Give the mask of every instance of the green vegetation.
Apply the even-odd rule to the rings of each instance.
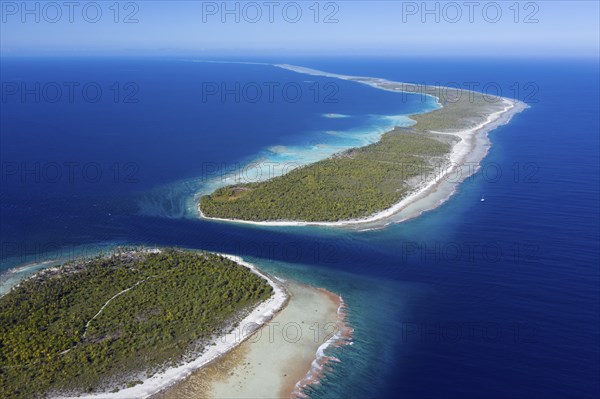
[[[448,133],[477,126],[484,122],[490,114],[503,109],[504,105],[501,98],[476,92],[452,88],[378,81],[358,77],[351,80],[367,84],[374,84],[383,89],[413,93],[429,94],[437,98],[443,107],[427,113],[410,115],[417,123],[409,129],[398,128],[382,136],[381,142],[361,148],[348,151],[264,182],[234,185],[222,188],[200,199],[199,207],[203,214],[209,217],[255,221],[275,221],[282,220],[316,222],[329,222],[367,217],[390,207],[399,201],[415,187],[415,181],[419,176],[423,180],[435,172],[435,166],[443,167],[443,157],[451,151],[451,146],[459,140],[457,136],[436,133]]]
[[[361,218],[392,206],[411,190],[407,180],[432,172],[434,161],[450,152],[452,137],[439,135],[416,133],[410,129],[397,129],[385,134],[379,142],[365,147],[349,150],[332,157],[292,171],[282,176],[262,182],[224,187],[207,196],[203,196],[200,201],[200,209],[206,216],[213,217],[259,221],[291,220],[312,221],[334,221]]]
[[[505,105],[501,97],[495,95],[449,87],[443,87],[405,83],[387,82],[376,81],[376,85],[384,89],[389,90],[417,94],[426,94],[435,97],[443,107],[426,113],[409,115],[417,124],[413,126],[415,131],[423,132],[434,131],[447,132],[456,131],[476,126],[484,122],[491,113],[502,110]],[[358,78],[350,79],[365,84],[373,84],[373,78]]]
[[[165,249],[158,253],[143,251],[127,251],[107,257],[69,263],[56,270],[47,270],[20,284],[0,299],[0,398],[25,398],[40,397],[49,392],[73,391],[86,392],[135,385],[144,371],[150,375],[164,367],[175,364],[200,351],[213,337],[230,328],[256,305],[271,296],[272,288],[264,279],[232,261],[214,254]]]
[[[445,88],[443,89],[426,87],[428,88],[423,92],[437,96],[443,107],[427,113],[411,115],[411,119],[415,120],[418,123],[413,127],[418,131],[446,131],[459,130],[476,126],[484,122],[487,118],[489,114],[500,110],[504,107],[502,102],[499,98],[479,93]]]

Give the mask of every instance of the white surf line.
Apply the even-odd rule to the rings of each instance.
[[[337,309],[337,322],[336,329],[318,348],[309,370],[301,380],[296,383],[291,393],[291,399],[307,398],[308,396],[304,393],[304,389],[312,385],[318,385],[325,374],[325,367],[330,361],[339,362],[341,361],[332,355],[326,355],[325,351],[331,347],[339,347],[347,345],[353,345],[352,337],[355,330],[346,322],[346,305],[341,295],[333,294],[338,296],[340,302]]]
[[[132,286],[116,294],[108,300],[94,316],[86,323],[85,330],[83,334],[83,338],[85,338],[87,333],[88,328],[91,322],[98,316],[99,316],[109,303],[116,298],[134,288],[140,284],[146,281],[153,276],[150,276],[145,279],[138,282]]]
[[[447,89],[447,87],[441,86],[417,84],[416,83],[396,82],[381,78],[361,76],[356,76],[333,73],[318,70],[304,67],[287,64],[271,64],[275,67],[280,68],[301,74],[313,76],[328,77],[363,84],[378,89],[397,93],[402,92],[409,94],[418,94],[423,96],[432,97],[436,102],[439,108],[444,108],[439,97],[433,94],[422,91],[416,92],[407,90],[408,87],[430,87],[438,89]],[[383,87],[382,84],[400,85],[401,88],[396,87],[392,89],[392,88]],[[464,89],[457,89],[461,91],[477,93],[476,92]]]

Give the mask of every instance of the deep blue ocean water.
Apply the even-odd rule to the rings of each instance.
[[[308,161],[333,149],[370,142],[391,123],[387,116],[421,112],[432,105],[418,96],[404,96],[334,79],[302,75],[265,65],[192,62],[188,59],[3,59],[0,68],[2,79],[0,150],[2,168],[0,200],[2,271],[24,263],[93,250],[102,244],[124,243],[170,245],[235,253],[249,258],[276,275],[315,284],[342,294],[349,307],[349,321],[355,329],[354,345],[335,351],[341,361],[311,393],[314,398],[362,397],[451,398],[596,398],[600,392],[599,170],[599,60],[451,59],[354,58],[259,59],[250,61],[295,64],[337,73],[380,77],[398,81],[470,87],[527,101],[532,107],[490,134],[493,145],[479,172],[464,182],[449,202],[416,219],[378,231],[360,232],[310,227],[294,228],[253,227],[195,220],[184,211],[185,198],[222,169],[233,170],[255,159]],[[240,83],[239,100],[232,93],[222,98],[220,90],[233,88]],[[280,88],[287,83],[291,90],[300,87],[300,100]],[[276,81],[272,101],[264,89]],[[256,102],[252,91],[257,85],[264,90]],[[325,114],[344,114],[348,118],[327,118]],[[102,94],[98,100],[93,91],[100,87]]]

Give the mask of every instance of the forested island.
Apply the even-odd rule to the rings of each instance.
[[[393,205],[410,191],[409,179],[433,172],[436,162],[443,163],[442,157],[450,151],[452,138],[415,132],[409,129],[397,128],[393,131],[386,133],[379,142],[365,147],[345,151],[329,158],[292,171],[287,174],[262,182],[223,187],[200,199],[200,209],[204,215],[212,217],[258,221],[281,220],[322,221],[334,221],[364,217]]]
[[[257,305],[270,297],[274,291],[268,281],[232,260],[216,254],[170,249],[153,250],[129,249],[107,256],[69,262],[58,268],[45,270],[22,282],[0,298],[0,398],[28,398],[43,397],[49,394],[69,394],[114,391],[140,383],[142,379],[167,368],[184,362],[198,354],[217,337],[230,330]]]
[[[330,74],[305,68],[280,65],[280,67],[312,75],[329,76],[369,85],[384,90],[432,96],[436,98],[440,107],[427,113],[409,115],[417,124],[406,128],[397,127],[393,130],[382,135],[379,142],[363,147],[348,150],[334,155],[327,159],[295,169],[283,175],[259,182],[241,183],[220,188],[209,194],[201,197],[198,205],[202,217],[253,222],[298,222],[331,223],[363,220],[393,207],[409,195],[436,181],[464,162],[464,156],[475,147],[472,136],[480,129],[486,128],[502,114],[514,107],[515,102],[503,98],[461,89],[400,83],[379,79]]]

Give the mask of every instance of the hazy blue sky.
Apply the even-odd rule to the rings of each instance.
[[[82,2],[69,0],[28,2],[1,0],[0,52],[4,55],[59,54],[72,53],[99,54],[125,54],[242,53],[369,54],[486,55],[524,55],[599,56],[599,1],[535,1],[531,2],[497,1],[416,2],[406,1],[340,1],[334,2],[296,1],[217,2],[203,1],[113,1]]]

